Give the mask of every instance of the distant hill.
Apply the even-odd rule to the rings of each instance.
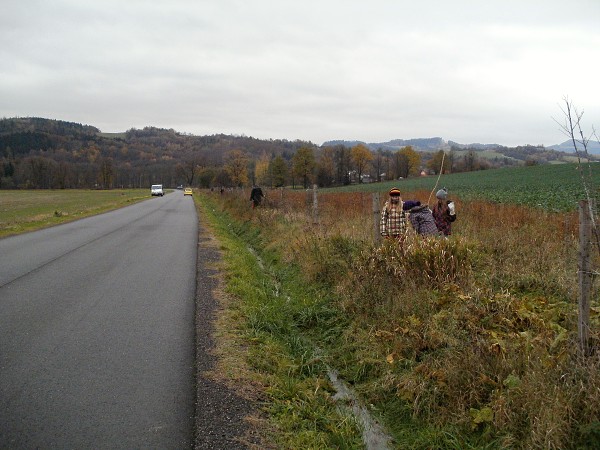
[[[387,150],[397,150],[407,146],[412,146],[415,150],[422,151],[437,151],[441,149],[446,150],[450,150],[450,145],[440,137],[434,137],[435,138],[401,139],[395,139],[387,142],[375,143],[368,143],[361,141],[334,140],[323,143],[323,147],[339,145],[343,145],[347,147],[352,147],[361,143],[365,145],[373,151],[380,149]]]
[[[440,137],[434,137],[432,138],[396,139],[386,142],[372,143],[368,143],[361,141],[356,141],[334,140],[323,143],[324,147],[328,146],[343,145],[347,147],[352,147],[360,143],[375,151],[379,149],[388,150],[397,150],[409,146],[418,151],[436,151],[443,150],[448,151],[452,148],[465,149],[488,150],[494,150],[503,146],[496,144],[482,144],[478,143],[466,144],[462,144],[452,141],[446,141]]]
[[[271,158],[279,155],[288,162],[300,147],[306,146],[317,150],[318,146],[309,142],[280,140],[262,140],[250,137],[219,134],[207,136],[197,136],[149,126],[142,129],[130,129],[122,133],[103,133],[96,127],[57,120],[30,117],[0,119],[0,188],[83,188],[113,186],[138,187],[161,183],[167,186],[208,184],[196,176],[197,167],[205,168],[204,175],[211,180],[223,175],[219,180],[225,186],[227,179],[223,169],[224,160],[232,150],[241,150],[251,162],[265,155]]]
[[[452,141],[448,141],[448,144],[452,147],[463,149],[467,149],[488,150],[494,150],[504,147],[499,144],[484,144],[476,143],[466,144],[462,144]]]
[[[560,144],[550,146],[545,148],[569,153],[573,153],[575,152],[572,140],[568,140]],[[595,141],[589,140],[587,147],[589,154],[600,154],[600,141]],[[583,151],[583,146],[577,148]]]
[[[414,150],[422,152],[436,152],[441,150],[446,151],[454,150],[460,155],[472,150],[477,152],[478,156],[485,159],[506,159],[505,163],[533,162],[542,164],[550,162],[572,162],[576,161],[572,145],[569,141],[559,145],[549,147],[528,145],[513,147],[508,147],[498,144],[483,144],[479,143],[463,144],[452,141],[447,141],[440,137],[433,138],[403,139],[395,139],[387,142],[373,143],[367,143],[360,141],[351,141],[337,140],[325,142],[322,147],[342,145],[350,148],[360,143],[364,144],[373,151],[381,150],[393,152],[410,145]],[[600,154],[600,143],[590,141],[588,150],[591,156]]]
[[[247,157],[250,170],[254,170],[255,164],[264,157],[271,159],[280,156],[289,166],[298,149],[304,147],[313,149],[318,162],[325,147],[342,146],[349,148],[362,142],[341,140],[325,142],[321,147],[307,141],[267,140],[245,136],[220,134],[200,136],[149,126],[139,129],[132,128],[121,133],[103,133],[94,126],[57,120],[31,117],[0,119],[0,189],[17,188],[57,188],[117,186],[148,186],[160,181],[168,187],[184,184],[208,186],[211,182],[228,186],[228,176],[223,166],[232,150],[239,150]],[[414,139],[396,139],[386,142],[365,144],[374,152],[383,149],[385,158],[390,158],[399,149],[409,146],[422,153],[421,164],[424,168],[438,150],[453,151],[454,170],[464,170],[468,161],[471,166],[467,169],[571,162],[576,159],[568,142],[550,147],[525,145],[512,148],[494,144],[461,144],[438,137]],[[333,153],[338,161],[335,175],[324,170],[317,175],[324,183],[345,183],[349,172],[343,148],[336,148]],[[590,143],[590,153],[600,154],[600,142]]]

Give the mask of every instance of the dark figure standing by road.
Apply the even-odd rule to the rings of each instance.
[[[449,236],[451,233],[451,223],[456,220],[456,214],[454,202],[447,199],[447,189],[443,188],[436,193],[437,202],[433,208],[433,216],[438,230],[445,236]]]
[[[261,202],[264,197],[262,190],[259,186],[254,186],[252,190],[250,195],[250,199],[252,202],[252,208],[259,206]]]

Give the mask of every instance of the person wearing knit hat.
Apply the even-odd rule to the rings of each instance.
[[[447,199],[448,190],[445,188],[441,188],[436,194],[437,201],[432,210],[435,223],[439,231],[445,236],[449,236],[451,233],[451,225],[456,219],[455,205],[453,201]]]
[[[396,187],[394,187],[388,191],[389,198],[382,209],[380,224],[380,234],[384,237],[403,240],[406,232],[406,213],[404,210],[400,190]]]

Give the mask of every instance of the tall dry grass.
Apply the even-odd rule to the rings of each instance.
[[[408,404],[413,420],[439,427],[455,426],[508,448],[587,448],[600,443],[600,365],[598,353],[584,360],[576,353],[577,219],[573,213],[559,214],[523,207],[455,199],[458,213],[451,239],[409,237],[402,247],[390,242],[374,245],[372,195],[364,193],[331,193],[318,195],[318,220],[315,224],[311,192],[269,191],[264,206],[253,211],[245,201],[246,193],[229,195],[223,200],[239,218],[259,225],[266,246],[276,249],[284,260],[300,265],[307,280],[329,286],[339,299],[337,307],[351,319],[331,357],[340,364],[340,372],[356,386],[370,403],[377,405]],[[403,198],[427,201],[429,192],[406,193]],[[594,344],[600,343],[599,324],[595,318],[592,331]]]

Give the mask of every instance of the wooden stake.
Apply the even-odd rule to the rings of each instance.
[[[380,194],[377,192],[372,195],[372,205],[374,225],[374,240],[376,245],[380,244],[381,238],[379,227],[381,210],[380,212]]]
[[[589,336],[590,332],[589,322],[590,314],[590,301],[593,277],[591,261],[591,256],[592,220],[590,212],[590,206],[588,202],[584,200],[579,202],[579,217],[580,221],[579,228],[579,262],[578,267],[579,282],[578,325],[579,349],[582,356],[588,356],[590,353]]]

